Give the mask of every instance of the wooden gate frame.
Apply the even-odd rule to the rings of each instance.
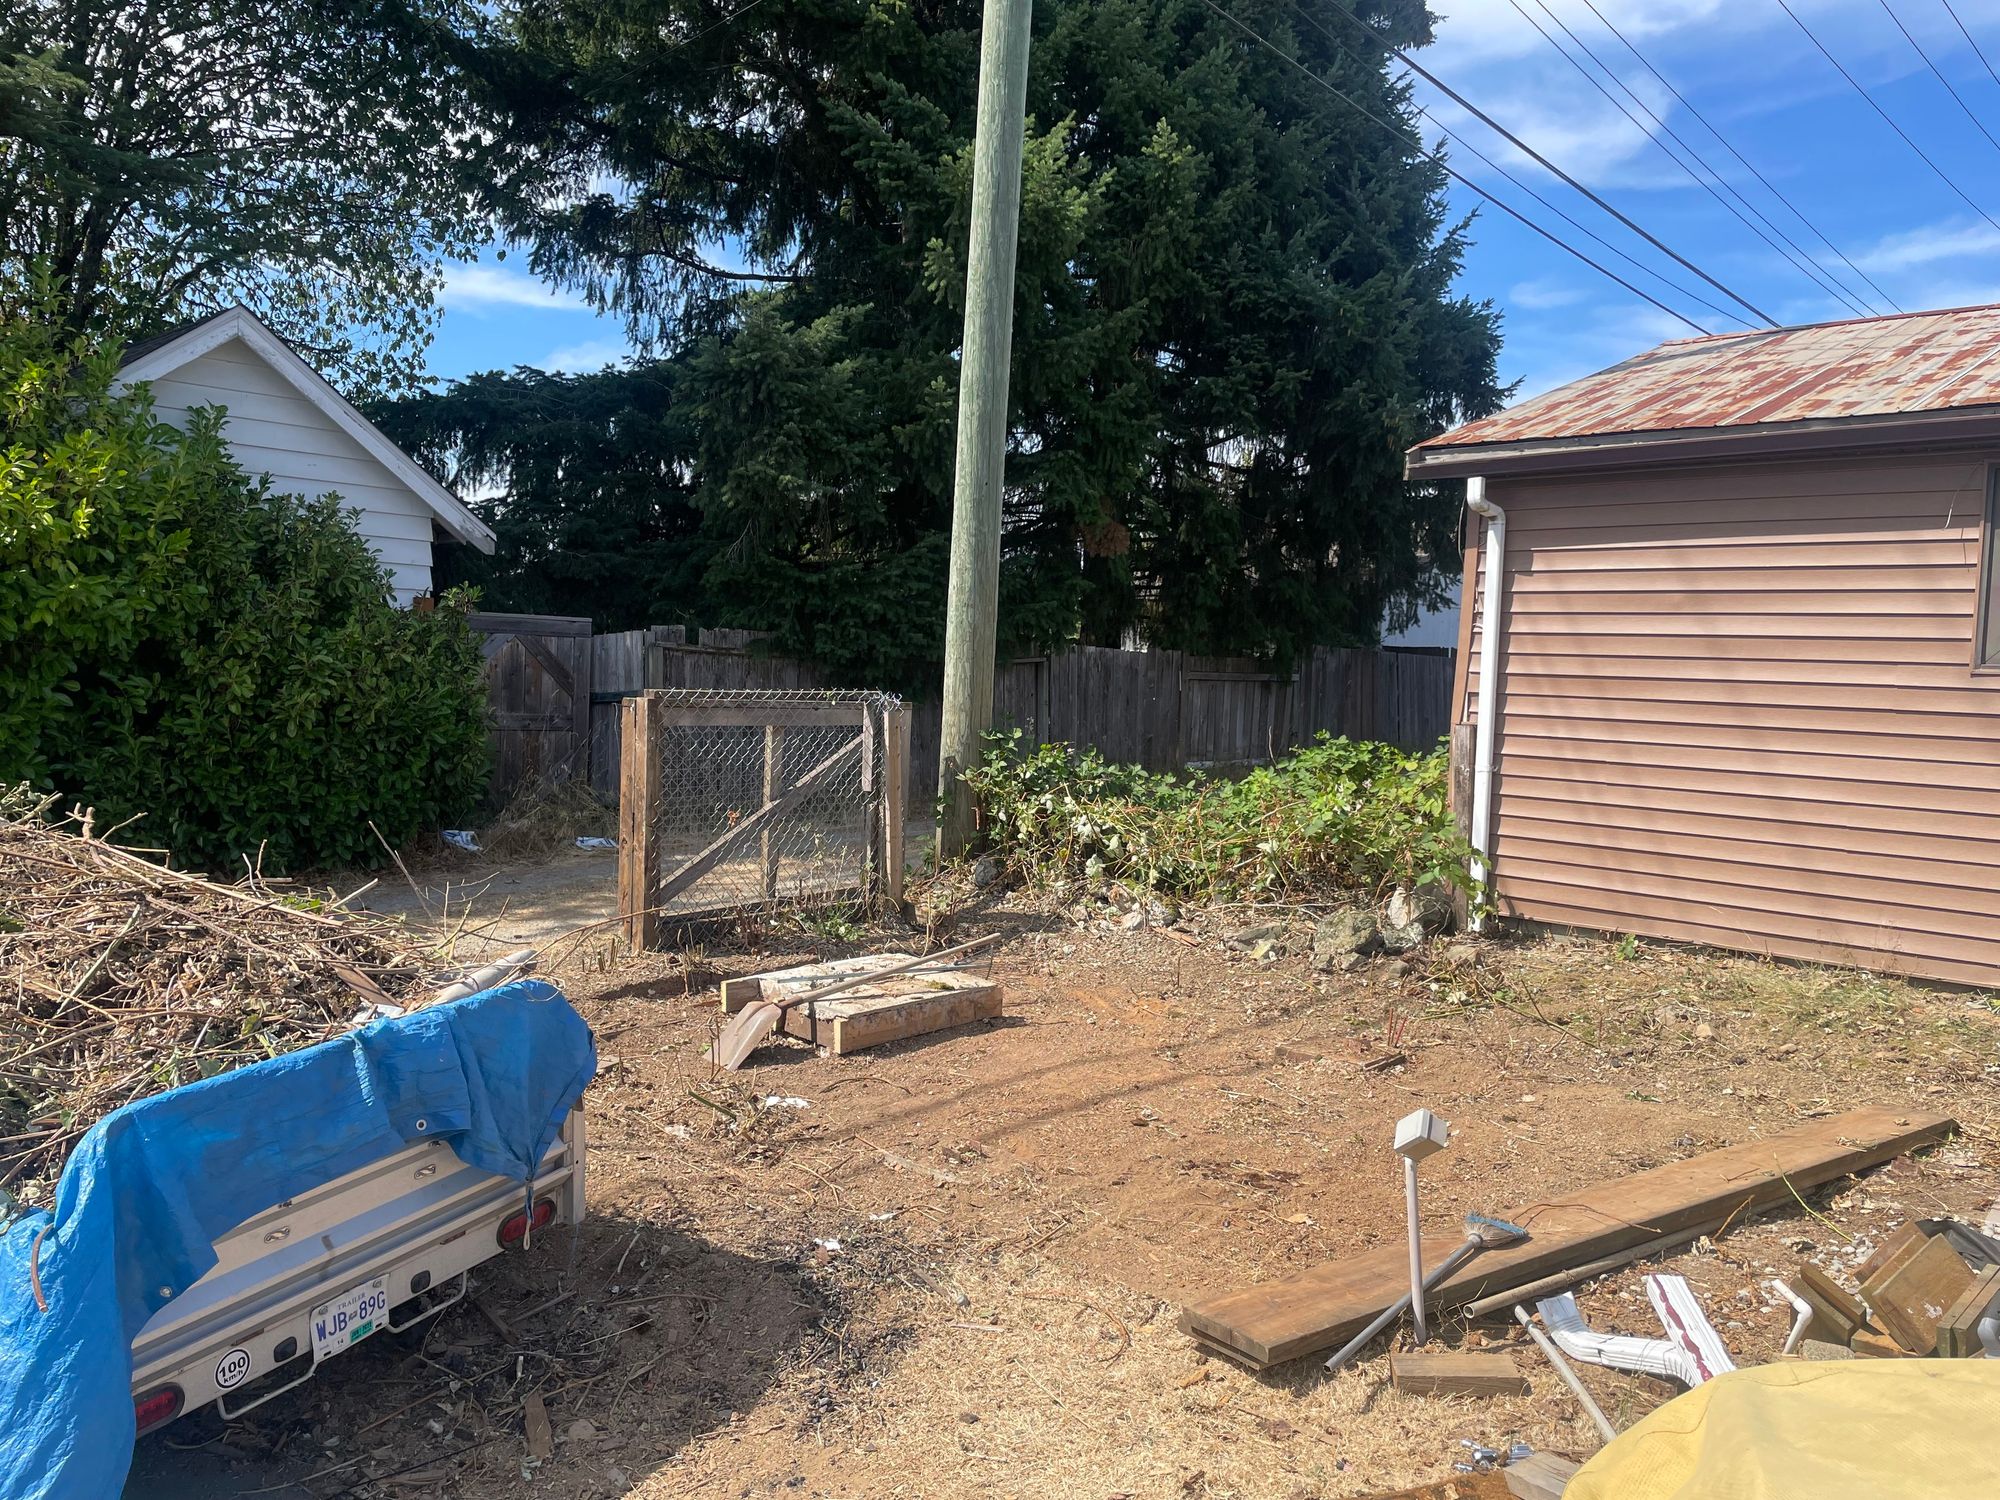
[[[869,827],[856,884],[864,893],[899,903],[903,897],[910,726],[909,708],[870,697],[830,695],[823,699],[674,702],[675,690],[648,689],[626,699],[622,708],[618,864],[619,909],[629,947],[639,951],[657,946],[665,906],[723,859],[755,838],[759,846],[765,900],[777,899],[777,854],[770,826],[856,755],[861,759],[864,790],[872,790],[875,740],[881,739],[880,826]],[[763,803],[662,880],[656,827],[660,797],[660,746],[667,728],[758,727],[764,728]],[[787,786],[782,784],[782,734],[785,727],[823,727],[854,725],[855,736]],[[742,909],[734,906],[675,914],[675,921],[695,920]]]

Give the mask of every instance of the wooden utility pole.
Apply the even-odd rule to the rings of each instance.
[[[1032,0],[985,0],[977,111],[948,598],[940,760],[940,853],[949,859],[963,852],[971,837],[971,806],[959,772],[977,762],[991,722],[1011,337]]]

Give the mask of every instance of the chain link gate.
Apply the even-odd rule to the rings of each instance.
[[[909,735],[908,711],[892,694],[654,688],[625,700],[621,735],[619,892],[628,940],[636,949],[656,946],[661,926],[815,899],[901,895]]]

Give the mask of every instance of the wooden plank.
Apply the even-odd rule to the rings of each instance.
[[[1873,1326],[1865,1326],[1855,1332],[1850,1342],[1850,1347],[1856,1355],[1871,1358],[1907,1358],[1918,1357],[1914,1352],[1905,1348],[1885,1332]]]
[[[735,850],[751,840],[811,794],[818,786],[860,753],[864,742],[859,734],[805,773],[796,784],[740,821],[683,864],[654,890],[652,906],[665,906]],[[643,697],[634,702],[657,702]]]
[[[1937,1323],[1935,1351],[1940,1356],[1958,1358],[1979,1358],[1984,1351],[1976,1326],[2000,1304],[2000,1265],[1993,1265],[1977,1273],[1970,1284]]]
[[[1915,1251],[1928,1238],[1916,1222],[1907,1222],[1885,1238],[1855,1272],[1856,1284],[1863,1284],[1880,1274],[1891,1262]]]
[[[882,893],[887,902],[899,904],[903,901],[907,859],[905,846],[911,737],[911,718],[909,708],[901,706],[885,711],[883,748],[882,839],[883,860]]]
[[[468,614],[467,621],[470,628],[485,634],[531,634],[545,636],[590,636],[594,628],[591,617],[568,617],[480,611]]]
[[[1526,1395],[1530,1385],[1510,1352],[1429,1352],[1417,1351],[1390,1355],[1391,1384],[1398,1390],[1410,1394],[1479,1396]]]
[[[1846,1291],[1828,1272],[1809,1262],[1802,1262],[1789,1283],[1797,1294],[1813,1308],[1814,1318],[1807,1328],[1807,1336],[1843,1345],[1848,1344],[1855,1332],[1867,1324],[1866,1309],[1856,1297]]]
[[[911,983],[915,993],[871,993],[867,987],[834,999],[799,1008],[815,1012],[805,1023],[817,1027],[819,1038],[836,1056],[1002,1016],[1004,992],[997,982],[969,974],[922,976]]]
[[[650,949],[658,942],[660,901],[656,897],[658,846],[655,832],[660,800],[660,770],[657,744],[658,728],[653,719],[654,700],[644,694],[625,701],[622,714],[619,822],[620,838],[618,861],[619,903],[628,945],[635,951]]]
[[[1549,1452],[1537,1451],[1525,1459],[1508,1464],[1501,1472],[1510,1493],[1517,1500],[1560,1500],[1568,1484],[1580,1467],[1577,1462]]]
[[[662,702],[658,709],[664,724],[673,727],[793,727],[862,726],[866,710],[857,702],[800,703],[752,702],[737,704],[693,704]]]
[[[1894,1262],[1878,1277],[1862,1285],[1862,1292],[1874,1314],[1875,1321],[1906,1349],[1919,1354],[1931,1352],[1936,1346],[1939,1321],[1973,1283],[1973,1272],[1943,1237],[1931,1237],[1906,1258]]]
[[[1557,1200],[1502,1214],[1530,1224],[1534,1235],[1524,1243],[1483,1253],[1431,1292],[1426,1300],[1440,1314],[1485,1295],[1626,1247],[1759,1208],[1945,1138],[1958,1127],[1948,1116],[1870,1106],[1620,1179],[1550,1196]],[[1287,1278],[1219,1295],[1187,1307],[1180,1326],[1260,1369],[1339,1345],[1390,1305],[1407,1289],[1407,1250],[1397,1242]],[[1441,1260],[1461,1242],[1457,1234],[1437,1234],[1424,1241],[1425,1263]]]

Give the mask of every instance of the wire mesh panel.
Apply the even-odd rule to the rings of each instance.
[[[892,816],[887,795],[900,781],[899,750],[907,738],[907,718],[898,699],[882,693],[668,689],[648,691],[627,702],[621,781],[621,904],[634,945],[649,947],[661,922],[868,891],[885,865],[892,824],[900,870],[900,795]]]

